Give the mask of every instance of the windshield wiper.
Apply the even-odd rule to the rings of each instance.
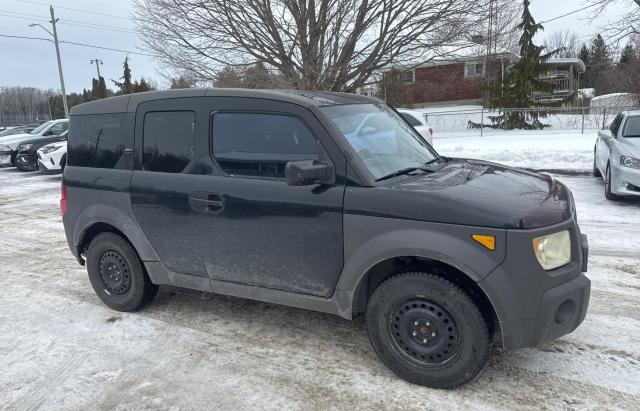
[[[402,169],[381,177],[375,180],[377,182],[391,178],[402,175],[405,175],[415,171],[420,170],[426,172],[431,171],[421,167],[408,167],[403,169]]]

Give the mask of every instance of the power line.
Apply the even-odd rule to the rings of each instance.
[[[90,23],[78,20],[62,18],[58,24],[63,24],[69,26],[110,31],[137,34],[137,30],[123,27],[105,25],[94,23]],[[32,21],[35,20],[37,21],[48,22],[49,20],[37,15],[0,10],[0,16]],[[32,16],[30,17],[22,17],[24,16]],[[19,15],[12,15],[14,14],[21,14]]]
[[[132,20],[131,18],[127,17],[98,12],[87,10],[79,9],[52,4],[51,5],[57,8],[62,9],[69,10],[77,12],[98,15],[108,17],[121,19],[128,20]],[[49,3],[45,3],[33,1],[25,0],[15,0],[15,1],[23,3],[38,5],[49,6]]]
[[[139,55],[158,58],[160,56],[148,53],[139,52],[121,49],[105,47],[96,45],[66,41],[60,40],[59,43],[79,46],[92,48],[113,51],[120,52],[128,54]],[[38,40],[51,41],[50,39],[34,37],[22,36],[4,34],[0,34],[0,37],[12,38],[21,39]]]
[[[539,23],[546,23],[560,19],[587,9],[590,8],[597,6],[599,4],[592,4],[581,8],[564,14],[553,18],[542,21]]]

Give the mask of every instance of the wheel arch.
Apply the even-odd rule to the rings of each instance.
[[[486,320],[492,334],[500,329],[500,323],[494,305],[488,295],[472,277],[457,267],[446,262],[433,258],[411,255],[404,255],[400,256],[389,257],[379,261],[367,270],[358,283],[353,294],[352,307],[352,313],[354,317],[365,312],[369,299],[377,287],[388,279],[406,272],[424,272],[438,276],[451,282],[467,293],[478,307]]]

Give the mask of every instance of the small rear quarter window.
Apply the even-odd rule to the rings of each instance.
[[[124,152],[125,146],[132,146],[132,134],[126,130],[125,124],[126,116],[125,112],[109,114],[83,115],[71,116],[69,125],[68,144],[68,164],[72,166],[103,168],[110,168],[125,169]]]

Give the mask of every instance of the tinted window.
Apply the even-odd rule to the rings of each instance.
[[[420,126],[421,124],[416,118],[411,115],[407,113],[400,113],[403,118],[413,127]]]
[[[215,113],[213,119],[213,151],[215,158],[226,174],[231,175],[258,176],[263,177],[284,178],[284,168],[287,162],[302,160],[319,160],[321,151],[319,143],[306,126],[299,118],[291,116],[274,114],[244,113]]]
[[[640,116],[632,116],[627,119],[624,129],[623,134],[624,137],[640,137]]]
[[[68,164],[74,166],[125,169],[123,150],[127,144],[132,145],[130,136],[125,127],[126,114],[122,113],[111,114],[71,116],[69,125],[68,144]]]
[[[195,113],[191,111],[174,111],[170,112],[148,112],[144,118],[143,145],[143,169],[150,171],[176,173],[183,172],[192,159],[195,133]]]

